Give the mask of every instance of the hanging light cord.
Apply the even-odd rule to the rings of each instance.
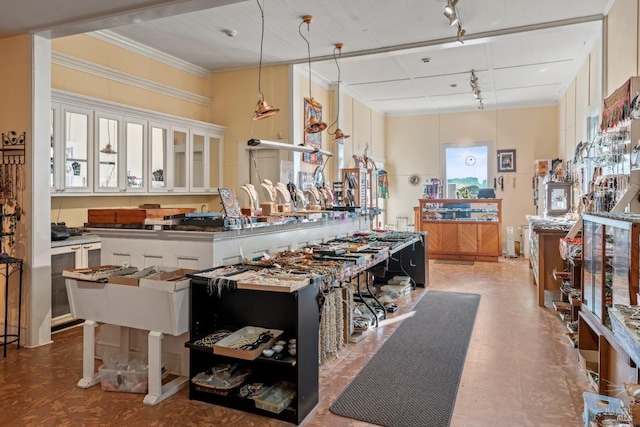
[[[336,120],[332,123],[330,127],[332,127],[335,123],[336,127],[336,132],[339,127],[340,107],[340,91],[341,75],[341,71],[340,67],[336,53],[337,49],[340,53],[341,58],[341,50],[334,46],[333,54],[334,60],[336,64],[338,71],[338,79],[337,98],[338,96],[336,109],[337,113],[336,116]],[[335,135],[335,133],[327,132],[332,135]]]
[[[308,57],[309,82],[309,97],[310,101],[312,100],[311,83],[311,62],[310,43],[308,38],[304,36],[301,29],[303,24],[305,24],[305,21],[302,21],[299,26],[299,33],[301,36],[305,41],[307,45]],[[309,29],[310,25],[311,24],[307,23],[307,32],[309,36]]]
[[[261,75],[263,55],[263,50],[264,32],[265,24],[264,13],[263,8],[259,0],[256,1],[260,9],[261,15],[261,35],[260,48],[259,71],[259,90],[260,100],[263,100],[263,94],[261,91]]]

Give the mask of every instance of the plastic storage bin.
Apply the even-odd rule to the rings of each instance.
[[[602,412],[609,412],[614,413],[625,414],[629,413],[625,410],[625,406],[623,401],[619,399],[587,392],[583,392],[584,405],[583,420],[585,424],[585,427],[590,427],[590,422],[594,420],[595,415]]]
[[[296,386],[293,384],[285,381],[281,381],[271,387],[261,395],[255,399],[255,403],[256,407],[274,413],[280,413],[288,406],[289,406],[295,397],[296,393]]]
[[[130,371],[124,370],[108,369],[103,366],[98,368],[101,381],[101,386],[102,390],[107,391],[129,392],[136,393],[147,393],[148,387],[148,372],[145,370],[134,370]]]

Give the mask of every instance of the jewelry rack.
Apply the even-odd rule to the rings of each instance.
[[[22,215],[22,209],[19,202],[19,196],[25,188],[24,183],[25,146],[26,132],[19,134],[15,131],[1,134],[0,159],[0,274],[5,280],[4,329],[0,337],[0,345],[3,349],[3,356],[7,357],[7,345],[14,343],[20,348],[23,260],[18,258],[11,257],[5,249],[14,247],[15,241],[15,235],[17,223]],[[9,317],[9,296],[10,278],[14,273],[18,274],[17,326],[14,334],[8,333]]]

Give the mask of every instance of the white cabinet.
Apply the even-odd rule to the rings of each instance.
[[[66,269],[72,269],[92,267],[101,265],[101,242],[82,243],[82,240],[75,244],[73,236],[71,240],[62,242],[54,242],[53,245],[69,244],[65,246],[52,247],[51,252],[51,284],[52,326],[58,326],[73,320],[71,313],[67,292],[65,285],[65,279],[62,275],[62,271]]]
[[[215,192],[222,184],[222,153],[224,128],[213,124],[191,120],[70,94],[52,91],[50,163],[50,184],[52,195],[59,196],[73,194],[120,194],[127,192],[143,194],[160,193],[174,193],[178,194]]]

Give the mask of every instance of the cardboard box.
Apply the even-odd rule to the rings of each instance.
[[[121,285],[132,286],[139,286],[139,282],[141,278],[145,278],[152,275],[158,274],[158,272],[162,272],[166,271],[167,267],[151,266],[137,272],[133,274],[122,276],[109,276],[108,283]]]
[[[581,366],[587,371],[598,373],[599,363],[599,352],[596,350],[589,350],[579,349],[579,361]]]
[[[187,274],[196,271],[189,269],[177,269],[170,271],[158,274],[139,279],[139,287],[154,289],[171,292],[172,292],[190,287],[190,278],[186,277]]]
[[[264,349],[272,347],[275,342],[283,333],[283,331],[274,329],[268,329],[251,326],[247,326],[222,339],[214,345],[214,354],[236,358],[244,360],[254,360],[261,354]],[[247,335],[260,334],[269,330],[273,336],[268,342],[262,344],[253,350],[242,350],[228,347],[237,341],[240,336]]]

